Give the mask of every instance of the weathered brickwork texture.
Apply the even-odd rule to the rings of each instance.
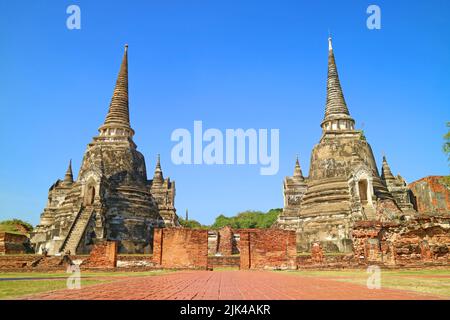
[[[213,269],[216,268],[228,267],[231,268],[239,268],[240,266],[240,256],[238,255],[234,255],[230,256],[209,256],[208,259],[208,266]]]
[[[116,241],[102,241],[102,242],[95,244],[89,256],[81,265],[84,268],[114,268],[117,266],[117,262],[118,242]]]
[[[227,256],[239,253],[238,242],[236,239],[236,232],[230,226],[226,226],[218,230],[208,230],[208,253],[211,255],[218,255]]]
[[[153,262],[158,265],[164,268],[197,269],[208,269],[208,231],[184,228],[154,228]]]
[[[353,237],[354,251],[355,260],[358,260],[363,263],[369,262],[376,262],[388,265],[419,265],[428,263],[433,264],[448,264],[450,261],[450,217],[421,217],[402,224],[396,223],[366,222],[358,222],[353,229],[352,233]]]
[[[296,236],[294,231],[281,230],[277,229],[238,229],[240,236],[240,241],[239,245],[240,251],[240,268],[244,270],[247,269],[297,269],[296,258]]]
[[[416,208],[419,213],[437,213],[444,214],[450,212],[450,188],[444,181],[444,177],[440,176],[430,176],[421,179],[410,184],[409,187],[413,194],[412,199]]]
[[[28,236],[16,234],[4,232],[0,232],[0,254],[23,254],[29,252],[30,250]]]

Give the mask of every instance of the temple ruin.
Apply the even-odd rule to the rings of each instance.
[[[105,121],[98,130],[99,134],[88,144],[77,179],[73,178],[71,162],[63,180],[58,180],[50,187],[47,205],[41,216],[40,223],[33,232],[31,239],[37,253],[46,252],[51,255],[62,253],[80,254],[90,252],[94,244],[107,240],[116,240],[120,243],[118,249],[120,253],[151,253],[153,228],[179,225],[174,204],[175,194],[175,182],[163,177],[159,155],[153,179],[148,181],[144,156],[139,152],[133,140],[134,132],[130,125],[128,91],[128,46],[126,46],[114,91]]]
[[[409,189],[401,176],[394,177],[385,158],[383,158],[382,173],[380,177],[372,150],[362,131],[355,129],[355,121],[351,116],[345,100],[339,79],[331,38],[329,38],[327,93],[324,119],[321,124],[322,134],[319,142],[313,149],[311,154],[309,176],[304,178],[297,158],[293,176],[284,178],[284,209],[274,226],[284,229],[295,230],[297,234],[297,251],[310,251],[311,243],[320,242],[326,252],[352,252],[351,230],[356,221],[389,221],[406,220],[417,214],[412,205]]]

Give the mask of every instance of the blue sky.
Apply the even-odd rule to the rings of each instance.
[[[391,168],[410,182],[428,175],[443,175],[449,173],[445,155],[441,152],[446,121],[450,121],[450,18],[450,2],[446,1],[219,1],[17,1],[0,2],[0,67],[2,74],[0,85],[0,219],[16,217],[36,224],[45,205],[49,186],[63,176],[70,158],[77,174],[86,147],[104,120],[115,82],[125,43],[129,44],[129,82],[131,122],[136,132],[135,142],[146,158],[148,174],[152,176],[157,153],[161,153],[164,174],[177,181],[176,207],[181,215],[189,207],[190,217],[209,224],[219,214],[231,215],[246,209],[265,210],[282,206],[282,181],[284,176],[292,174],[295,157],[298,153],[304,173],[308,173],[310,152],[320,137],[325,101],[328,29],[332,32],[334,49],[346,101],[358,128],[363,128],[380,167],[383,152],[387,155]],[[204,128],[217,128],[223,131],[228,128],[275,128],[280,130],[280,170],[276,176],[260,176],[258,166],[215,166],[175,165],[171,163],[170,152],[175,143],[170,140],[171,131],[178,128],[193,129],[193,120],[202,120]],[[68,30],[66,9],[71,3],[81,7],[81,30]],[[372,3],[381,7],[381,30],[368,30],[366,9]]]

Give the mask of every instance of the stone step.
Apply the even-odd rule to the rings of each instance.
[[[75,254],[79,243],[92,214],[94,210],[93,209],[85,208],[81,214],[76,219],[73,223],[74,224],[69,232],[63,245],[59,251],[69,251],[73,254]]]

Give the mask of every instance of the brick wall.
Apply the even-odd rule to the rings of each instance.
[[[94,245],[89,256],[81,265],[81,267],[86,268],[114,268],[117,266],[117,262],[118,242],[116,241],[103,241]]]
[[[240,235],[240,241],[239,245],[240,253],[240,269],[297,269],[296,258],[296,238],[295,231],[291,231],[275,229],[241,229],[237,231]]]
[[[233,247],[237,246],[234,240],[234,233],[232,229],[227,226],[223,228],[219,230],[218,237],[218,252],[221,254],[226,256],[231,255],[234,253]]]
[[[29,253],[31,250],[28,237],[24,235],[16,234],[5,232],[0,232],[0,254],[20,254]]]
[[[428,213],[432,212],[439,213],[450,213],[450,188],[444,182],[444,177],[440,176],[429,176],[414,182],[408,185],[412,193],[412,201],[417,211],[421,213]]]
[[[28,255],[0,255],[0,270],[14,270],[26,268],[28,266],[34,261],[41,256],[30,254]]]
[[[233,255],[229,256],[209,256],[208,259],[208,266],[213,269],[218,268],[239,268],[240,266],[240,256],[238,255]]]
[[[153,247],[153,262],[158,265],[164,268],[197,269],[208,269],[208,230],[202,230],[183,228],[154,228]]]
[[[363,263],[382,263],[388,265],[409,265],[438,264],[446,264],[450,263],[450,217],[422,217],[411,220],[406,223],[402,223],[360,222],[356,223],[352,231],[355,259]]]

